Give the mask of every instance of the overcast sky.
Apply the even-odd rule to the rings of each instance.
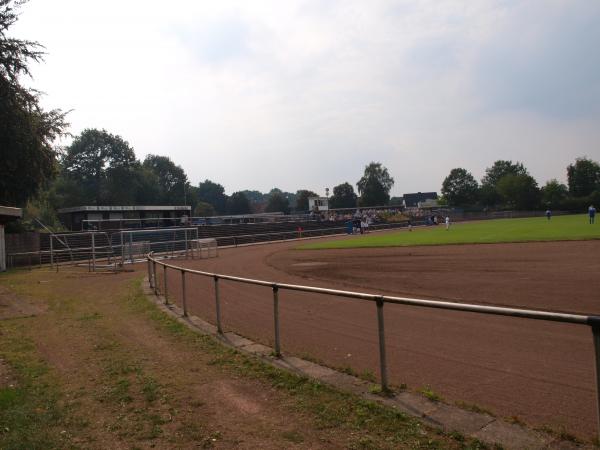
[[[86,128],[103,128],[128,140],[142,160],[147,153],[166,155],[185,169],[193,185],[207,178],[225,185],[227,193],[245,189],[269,190],[274,186],[290,191],[305,188],[324,194],[324,189],[346,181],[354,185],[369,161],[383,162],[396,181],[392,194],[440,189],[442,181],[453,167],[466,167],[478,180],[495,159],[521,160],[541,185],[553,177],[566,182],[566,166],[580,155],[600,160],[600,0],[548,0],[406,1],[360,0],[268,1],[32,0],[21,9],[21,16],[11,35],[41,42],[48,52],[45,64],[35,65],[33,86],[45,92],[44,106],[70,110],[71,133],[77,134]]]

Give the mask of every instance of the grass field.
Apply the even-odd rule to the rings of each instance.
[[[452,224],[449,231],[445,230],[445,225],[440,225],[433,227],[415,227],[411,233],[405,229],[394,233],[377,233],[362,235],[349,239],[309,243],[298,248],[305,249],[332,249],[378,247],[429,245],[437,245],[516,242],[600,239],[600,222],[593,225],[589,224],[587,215],[554,216],[549,222],[545,217],[510,219],[502,219]]]

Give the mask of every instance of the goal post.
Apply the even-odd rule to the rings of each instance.
[[[217,257],[218,255],[218,248],[216,239],[212,238],[206,238],[204,239],[196,239],[188,241],[190,245],[189,249],[190,249],[189,255],[192,258],[196,258],[201,259]]]
[[[148,253],[153,252],[158,255],[165,256],[173,256],[188,252],[190,248],[190,242],[198,239],[198,228],[178,228],[155,229],[121,230],[116,237],[117,242],[112,244],[120,248],[120,255],[123,263],[128,262],[134,262],[145,258]]]

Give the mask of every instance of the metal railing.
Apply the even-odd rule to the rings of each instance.
[[[200,238],[212,238],[216,240],[219,247],[237,246],[320,236],[346,234],[346,227],[330,227],[322,228],[247,234],[220,236],[213,236],[196,233],[197,228],[179,228],[154,230],[150,229],[136,230],[116,230],[112,233],[102,232],[76,232],[57,236],[62,236],[60,246],[55,235],[50,235],[48,248],[27,252],[13,252],[7,254],[7,267],[29,267],[48,264],[53,266],[57,263],[65,264],[82,263],[89,260],[105,260],[117,257],[124,261],[128,238],[121,239],[122,234],[137,233],[150,242],[153,253],[172,253],[186,248],[189,240]],[[190,234],[181,235],[180,239],[172,238],[165,240],[154,240],[146,234],[160,231],[184,233],[186,229]],[[381,231],[406,227],[406,222],[386,223],[374,224],[369,227],[369,231]],[[87,237],[78,243],[71,240],[80,236]],[[97,237],[94,241],[93,236],[104,236],[109,235],[105,240]],[[422,222],[413,222],[416,227]],[[71,238],[66,242],[67,237]]]
[[[276,357],[281,357],[279,309],[279,290],[287,290],[329,295],[368,301],[375,303],[377,316],[379,353],[380,381],[382,391],[390,392],[387,373],[387,367],[384,320],[384,307],[386,303],[447,310],[496,315],[529,319],[589,326],[592,331],[595,363],[596,403],[598,431],[600,437],[600,316],[562,313],[451,302],[372,294],[333,289],[273,282],[207,272],[181,267],[158,261],[151,252],[147,257],[148,278],[150,286],[156,295],[160,293],[157,285],[156,266],[163,266],[163,286],[162,293],[168,305],[167,280],[167,268],[181,273],[182,293],[182,307],[184,316],[188,317],[188,308],[186,292],[186,274],[213,278],[214,282],[216,323],[218,333],[223,335],[219,289],[219,281],[223,280],[271,288],[273,297],[274,352]]]

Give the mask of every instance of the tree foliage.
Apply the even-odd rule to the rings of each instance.
[[[518,162],[514,163],[509,160],[497,160],[491,167],[487,168],[484,176],[481,182],[480,197],[481,203],[487,206],[497,206],[503,199],[497,189],[498,182],[504,177],[508,175],[528,175],[528,172],[522,163]]]
[[[503,202],[512,209],[522,210],[535,209],[539,203],[539,191],[537,183],[534,178],[527,174],[508,174],[500,179],[497,183],[497,190],[500,195]]]
[[[225,194],[225,190],[222,185],[207,179],[199,184],[197,192],[199,200],[212,205],[218,214],[222,214],[226,213],[227,202],[227,198]]]
[[[161,194],[160,199],[156,199],[162,204],[175,205],[184,205],[186,198],[186,191],[189,187],[188,179],[184,170],[173,162],[169,157],[156,155],[148,155],[143,162],[143,167],[151,171],[156,177],[160,188]]]
[[[333,187],[333,194],[330,199],[329,204],[330,208],[351,208],[356,207],[357,203],[357,196],[352,186],[347,182]]]
[[[482,185],[490,185],[495,187],[501,178],[505,177],[507,175],[528,175],[528,171],[521,162],[514,163],[509,160],[496,160],[492,166],[486,169],[486,172],[482,180]]]
[[[373,206],[384,205],[388,203],[390,198],[389,193],[394,184],[394,180],[390,175],[387,169],[380,163],[372,162],[366,166],[362,178],[358,181],[357,185],[360,196],[360,202],[361,206]]]
[[[214,216],[216,215],[216,211],[214,207],[209,203],[199,201],[195,206],[192,211],[194,216],[199,217],[207,217]]]
[[[596,190],[600,190],[600,164],[588,158],[577,158],[575,162],[567,167],[567,176],[569,188],[569,192],[576,197],[580,197],[589,195]]]
[[[289,214],[290,210],[289,202],[287,198],[283,193],[279,192],[273,192],[269,197],[267,205],[265,211],[268,212],[282,212],[285,214]]]
[[[227,200],[227,213],[233,215],[249,214],[251,211],[250,203],[246,195],[242,192],[234,192]]]
[[[296,197],[295,210],[299,212],[305,212],[309,210],[309,203],[308,199],[312,197],[317,197],[319,195],[309,190],[298,190],[296,193]]]
[[[7,36],[7,31],[18,19],[17,9],[23,2],[8,0],[0,0],[0,161],[0,204],[24,206],[27,200],[35,195],[37,191],[56,175],[58,153],[51,143],[66,130],[65,113],[58,109],[46,111],[40,106],[40,97],[39,92],[21,85],[20,77],[30,76],[29,63],[42,61],[44,53],[40,44]]]
[[[66,176],[77,183],[86,204],[100,205],[105,204],[131,204],[133,196],[129,183],[134,173],[140,166],[133,150],[126,141],[117,135],[113,135],[104,130],[86,129],[80,135],[76,137],[68,148],[62,162],[63,169]]]
[[[559,183],[559,180],[553,179],[547,182],[545,186],[541,190],[541,197],[543,205],[547,207],[554,208],[558,208],[568,196],[568,188],[563,184]]]
[[[478,198],[478,192],[479,186],[473,175],[463,168],[456,168],[451,170],[450,174],[444,179],[441,192],[450,206],[467,206],[475,204]]]

